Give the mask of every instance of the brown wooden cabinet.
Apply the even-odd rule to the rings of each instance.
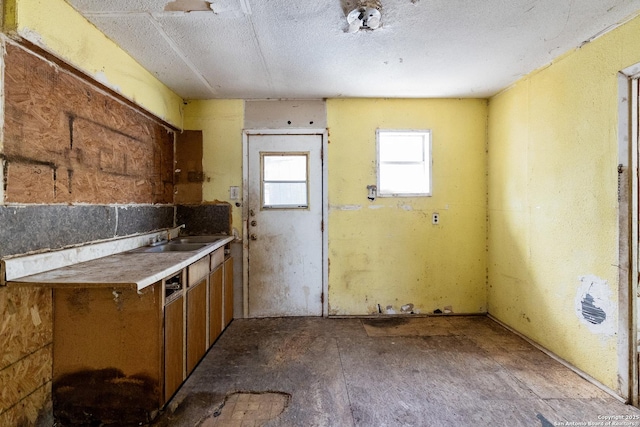
[[[233,307],[234,303],[233,292],[233,258],[227,257],[224,262],[224,318],[223,323],[224,327],[228,326],[233,319]]]
[[[224,278],[222,265],[218,265],[211,273],[209,277],[210,294],[209,307],[210,320],[209,325],[209,341],[211,345],[215,342],[222,332],[223,328],[223,284]]]
[[[118,423],[123,424],[146,422],[152,419],[168,397],[165,391],[165,344],[163,326],[163,304],[162,283],[158,282],[138,292],[132,289],[104,288],[61,288],[53,290],[54,320],[52,393],[55,418],[64,424],[91,425],[117,417]],[[169,335],[182,349],[182,343],[179,336]],[[181,307],[179,301],[176,306],[177,316]]]
[[[164,314],[164,402],[168,401],[177,390],[185,379],[184,335],[184,297],[181,295],[165,305]]]
[[[122,424],[137,424],[149,422],[175,393],[233,317],[233,264],[231,258],[224,259],[224,248],[220,248],[178,272],[139,291],[129,288],[79,286],[75,288],[60,287],[53,290],[54,299],[53,384],[54,415],[63,423],[89,425],[107,421]]]
[[[186,351],[187,365],[187,374],[192,371],[207,351],[207,277],[187,289],[186,299],[187,313],[186,327],[187,341]]]

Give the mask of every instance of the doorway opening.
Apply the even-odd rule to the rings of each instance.
[[[639,190],[638,161],[639,155],[638,132],[640,119],[639,114],[639,95],[640,63],[619,72],[618,78],[618,164],[619,242],[618,343],[618,363],[619,393],[634,406],[639,407],[640,385],[638,330],[640,324],[638,310],[640,306],[638,299],[639,261],[639,231],[638,222],[640,218],[638,212]]]
[[[327,223],[327,178],[324,154],[326,150],[327,136],[325,130],[298,129],[294,130],[248,130],[244,132],[243,141],[244,160],[243,165],[244,199],[243,210],[243,238],[244,266],[243,273],[244,317],[326,316],[328,312],[327,287],[328,268],[326,227]]]

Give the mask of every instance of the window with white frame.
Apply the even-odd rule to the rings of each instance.
[[[308,153],[261,153],[262,167],[262,207],[265,209],[277,209],[308,208]]]
[[[431,196],[432,191],[431,172],[432,167],[431,150],[431,130],[382,130],[378,129],[377,134],[377,150],[378,172],[377,193],[379,197],[398,197]]]

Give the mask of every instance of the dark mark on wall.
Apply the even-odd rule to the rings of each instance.
[[[127,376],[119,369],[106,369],[81,371],[63,376],[53,381],[54,416],[56,421],[65,425],[69,424],[80,425],[137,425],[149,422],[153,416],[158,403],[153,397],[157,395],[158,383],[145,375],[137,375]]]
[[[67,113],[68,118],[69,130],[69,135],[70,149],[73,150],[73,142],[74,138],[73,127],[75,116],[69,113]]]
[[[109,131],[126,138],[138,142],[145,142],[141,140],[141,139],[115,128],[108,126],[103,123],[84,117],[74,117],[72,124],[78,120],[82,120],[87,122],[99,128]]]
[[[71,169],[67,169],[68,183],[68,193],[71,194],[72,192],[73,173],[73,170]]]
[[[54,169],[53,172],[53,189],[54,199],[57,195],[57,169]]]
[[[7,163],[19,163],[31,165],[36,166],[45,166],[50,168],[56,170],[58,166],[54,162],[44,161],[29,158],[21,156],[10,156],[0,155],[0,157]],[[5,178],[6,180],[6,173]]]
[[[8,178],[8,163],[4,157],[0,155],[0,158],[2,162],[3,174],[3,191],[5,194],[7,190]]]
[[[586,294],[581,302],[582,308],[582,314],[585,319],[589,322],[593,324],[600,324],[604,322],[606,318],[606,313],[599,307],[594,304],[595,301],[592,295]]]

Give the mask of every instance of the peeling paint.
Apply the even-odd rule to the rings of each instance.
[[[362,205],[331,205],[330,208],[331,210],[348,211],[357,211],[362,209]]]
[[[607,336],[613,336],[616,332],[616,324],[615,320],[616,306],[615,302],[612,298],[612,292],[607,281],[596,276],[592,275],[578,277],[581,283],[578,289],[574,301],[576,313],[582,324],[588,327],[591,332]]]
[[[95,73],[93,77],[98,82],[106,86],[119,93],[122,93],[122,89],[118,86],[111,83],[109,81],[104,71],[100,71],[96,73]]]

